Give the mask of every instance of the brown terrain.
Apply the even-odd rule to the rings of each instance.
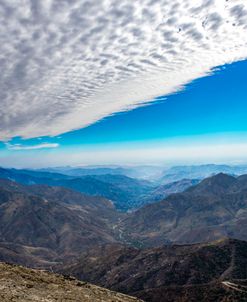
[[[147,205],[130,214],[118,224],[118,229],[121,233],[122,241],[139,247],[141,246],[146,247],[157,246],[165,244],[177,243],[181,244],[186,243],[209,242],[224,237],[237,238],[241,240],[247,240],[247,176],[245,175],[236,178],[222,173],[206,179],[182,193],[172,194],[162,201]]]
[[[97,286],[68,277],[63,276],[39,270],[28,269],[23,267],[1,263],[0,264],[0,302],[16,302],[35,302],[33,301],[41,302],[66,302],[70,301],[77,302],[135,302],[141,301],[139,299],[122,294],[110,291]]]
[[[133,213],[122,213],[116,210],[112,202],[102,197],[86,195],[69,189],[45,185],[22,185],[7,179],[0,180],[0,261],[23,265],[28,267],[52,270],[117,291],[135,296],[147,301],[158,302],[167,301],[182,302],[201,301],[206,302],[247,301],[246,292],[247,266],[247,243],[238,239],[247,240],[247,176],[233,177],[222,173],[206,179],[182,193],[172,194],[161,201],[143,207]],[[237,239],[222,239],[232,237]],[[6,292],[6,287],[2,287]]]
[[[84,250],[96,244],[112,243],[116,241],[113,232],[113,226],[119,217],[123,215],[115,210],[110,201],[100,197],[87,196],[77,192],[62,188],[45,186],[24,186],[8,180],[0,180],[0,260],[36,267],[48,267],[61,261],[62,258],[67,258],[79,255]]]
[[[180,301],[184,302],[199,301],[247,301],[247,242],[237,240],[226,239],[208,243],[189,245],[177,245],[148,249],[143,250],[119,245],[113,245],[103,246],[83,254],[79,260],[69,266],[62,268],[63,273],[70,274],[81,280],[87,280],[93,283],[104,286],[110,289],[136,296],[146,301],[159,302],[165,302]]]

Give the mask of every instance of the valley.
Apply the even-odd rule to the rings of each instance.
[[[147,301],[155,302],[178,301],[188,302],[193,301],[241,301],[246,296],[245,283],[247,279],[247,175],[233,176],[221,173],[206,178],[201,181],[187,178],[168,185],[163,185],[145,180],[133,179],[127,176],[110,174],[91,176],[82,177],[76,180],[70,176],[52,172],[2,169],[0,183],[0,261],[72,276],[84,282],[88,282]],[[97,195],[92,189],[96,181],[104,183],[103,190],[112,186],[125,193],[125,197],[138,192],[139,206],[134,210],[119,209],[117,205],[122,204],[123,200],[113,201],[106,198],[105,194]],[[71,180],[79,185],[74,189],[60,185]],[[81,193],[90,179],[90,187],[86,190],[94,193]],[[155,201],[155,196],[161,196],[162,200]],[[108,194],[116,192],[109,189]],[[145,200],[149,193],[150,199]]]

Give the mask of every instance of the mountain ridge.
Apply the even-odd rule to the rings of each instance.
[[[212,177],[207,178],[198,184],[189,188],[183,192],[170,195],[162,201],[146,205],[129,215],[120,222],[119,227],[124,235],[126,243],[137,243],[144,246],[155,246],[170,243],[193,243],[205,241],[210,241],[227,236],[245,240],[247,239],[245,232],[247,224],[247,178],[243,177],[237,178],[223,174],[219,174]]]
[[[74,256],[89,246],[103,243],[116,242],[113,231],[113,224],[123,215],[115,210],[111,203],[103,198],[97,198],[62,188],[57,187],[29,186],[20,185],[10,180],[0,181],[0,242],[6,243],[1,247],[6,252],[9,247],[5,244],[17,244],[11,248],[18,252],[18,245],[24,246],[28,247],[28,251],[32,248],[47,249],[51,251],[51,255],[55,254],[59,260],[61,254],[64,256]],[[30,254],[26,257],[31,261]],[[45,258],[48,253],[45,251]],[[51,260],[49,256],[47,260]]]
[[[225,282],[242,279],[247,280],[247,242],[229,238],[226,238],[212,242],[197,244],[176,245],[145,249],[139,249],[115,244],[101,247],[84,253],[76,263],[63,267],[63,271],[72,275],[80,279],[85,279],[108,288],[130,294],[138,297],[147,301],[157,302],[168,301],[184,301],[188,302],[195,301],[238,301],[238,292],[229,292],[224,283]],[[247,287],[243,297],[247,298]],[[199,293],[195,291],[200,287]],[[228,300],[231,296],[235,299]]]
[[[145,180],[140,180],[128,177],[124,175],[112,175],[108,174],[102,175],[88,175],[80,177],[74,177],[58,173],[27,170],[6,169],[0,168],[0,178],[12,180],[20,183],[26,185],[40,184],[44,185],[65,187],[65,188],[74,190],[88,195],[104,197],[112,201],[118,210],[125,211],[138,206],[138,198],[151,190],[152,184]]]

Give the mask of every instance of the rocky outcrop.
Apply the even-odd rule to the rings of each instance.
[[[55,274],[39,270],[28,269],[23,267],[0,263],[0,302],[7,302],[11,301],[16,302],[35,302],[33,301],[42,302],[60,302],[64,301],[79,302],[137,302],[142,302],[139,299],[122,294],[110,291],[106,289],[81,281],[79,281],[73,278]]]

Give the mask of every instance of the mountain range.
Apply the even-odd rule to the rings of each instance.
[[[22,184],[30,185],[39,184],[53,186],[59,186],[94,196],[100,196],[112,201],[117,209],[121,211],[126,211],[133,210],[147,204],[160,200],[170,194],[183,191],[190,186],[199,182],[199,180],[182,179],[175,182],[163,185],[145,180],[133,178],[124,175],[116,174],[101,174],[103,168],[95,175],[78,176],[76,177],[71,175],[63,174],[52,171],[46,171],[8,169],[0,168],[0,178],[12,180]],[[87,169],[91,171],[95,169]],[[105,168],[104,171],[109,170]]]
[[[182,179],[199,179],[201,180],[207,177],[208,177],[221,173],[238,176],[242,175],[247,173],[247,166],[245,165],[226,165],[208,164],[204,164],[206,165],[179,166],[175,166],[168,169],[166,169],[162,172],[160,177],[158,181],[162,184],[165,184],[181,180]]]
[[[214,242],[190,245],[179,245],[167,246],[149,249],[139,249],[118,245],[108,245],[91,250],[83,254],[79,260],[69,266],[65,266],[62,271],[74,276],[79,279],[83,280],[87,280],[96,284],[106,286],[107,288],[136,296],[146,301],[159,302],[169,302],[180,301],[184,302],[199,301],[203,302],[214,301],[246,301],[247,297],[247,242],[243,241],[226,239]]]
[[[50,248],[55,251],[63,254],[80,251],[92,245],[119,242],[130,244],[139,247],[150,247],[175,243],[184,244],[210,241],[225,237],[230,237],[247,240],[247,175],[235,177],[222,173],[205,179],[198,184],[190,187],[182,193],[175,193],[168,196],[163,200],[146,205],[137,210],[130,213],[118,212],[111,201],[99,196],[90,196],[67,188],[44,185],[23,185],[7,179],[0,180],[0,241],[9,242],[22,245],[44,248]]]
[[[119,228],[124,237],[125,241],[140,246],[154,246],[173,243],[195,243],[216,240],[223,237],[231,237],[243,240],[247,240],[247,175],[235,177],[222,173],[205,179],[197,185],[191,187],[182,193],[172,194],[163,200],[143,207],[124,218],[119,225]]]
[[[153,188],[153,184],[145,180],[141,180],[128,177],[124,175],[114,175],[110,174],[98,175],[93,175],[78,177],[74,177],[59,173],[28,170],[6,169],[0,168],[0,178],[9,179],[26,185],[39,184],[43,184],[53,186],[59,186],[94,196],[101,196],[110,200],[115,204],[116,208],[122,211],[126,211],[130,209],[135,208],[139,205],[139,198],[143,195],[147,194]]]
[[[186,302],[197,301],[245,301],[246,295],[247,264],[246,260],[247,242],[247,175],[233,176],[221,173],[207,178],[201,181],[188,179],[168,185],[161,185],[161,191],[156,192],[167,197],[160,201],[148,200],[147,204],[132,212],[125,212],[117,210],[113,201],[104,197],[88,195],[72,189],[54,185],[56,182],[75,181],[70,176],[57,173],[6,169],[1,169],[0,174],[5,177],[0,180],[0,261],[23,265],[30,267],[55,271],[67,275],[72,275],[79,279],[90,282],[153,302],[178,301]],[[128,191],[134,183],[149,186],[149,182],[132,179],[122,175],[107,175],[92,176],[95,181],[104,181],[117,186],[123,191]],[[159,188],[150,186],[150,198],[154,196],[151,192]],[[170,194],[168,192],[184,190],[183,192]],[[42,180],[49,184],[41,184]],[[75,178],[81,181],[85,178]],[[16,181],[22,179],[22,184]]]
[[[183,179],[202,179],[220,173],[224,173],[234,175],[241,175],[247,173],[247,165],[233,165],[211,164],[205,164],[203,165],[193,165],[165,167],[161,165],[157,165],[153,166],[152,165],[120,166],[115,165],[111,166],[96,166],[74,167],[67,166],[65,167],[57,167],[41,169],[38,171],[44,172],[44,171],[48,172],[65,174],[70,176],[79,177],[87,175],[102,175],[106,174],[117,175],[124,175],[133,178],[144,179],[155,182],[159,183],[164,184],[177,181]]]
[[[164,169],[163,166],[142,165],[124,166],[112,165],[110,166],[92,166],[74,167],[68,166],[62,167],[58,167],[44,168],[39,170],[41,171],[52,172],[65,174],[70,176],[79,177],[87,175],[102,175],[106,174],[117,175],[124,175],[133,178],[143,179],[150,180],[156,180],[161,176]]]
[[[59,187],[53,187],[38,185],[25,186],[9,180],[0,180],[0,247],[1,253],[0,258],[4,261],[10,261],[12,258],[17,263],[34,266],[49,266],[60,261],[62,257],[71,257],[83,251],[84,249],[97,244],[116,242],[114,237],[113,226],[123,214],[116,211],[111,202],[103,198],[97,197],[87,196],[80,193]]]

